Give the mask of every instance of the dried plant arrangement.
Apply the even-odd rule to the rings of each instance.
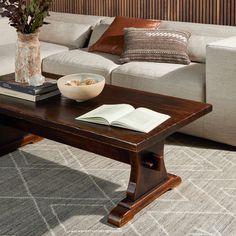
[[[24,34],[28,34],[35,33],[43,24],[47,24],[48,23],[44,22],[45,17],[49,16],[49,7],[52,0],[31,0],[30,2],[23,0],[0,0],[0,16],[9,18],[10,25],[16,28],[17,32],[20,32]]]

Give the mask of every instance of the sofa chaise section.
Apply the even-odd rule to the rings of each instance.
[[[220,142],[224,142],[236,146],[236,37],[232,37],[213,43],[209,44],[207,47],[206,74],[207,72],[206,83],[206,102],[213,104],[213,112],[206,116],[206,120],[205,129],[206,130],[205,137],[209,139],[213,139]]]

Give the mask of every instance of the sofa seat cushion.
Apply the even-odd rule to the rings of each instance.
[[[131,62],[118,67],[112,73],[112,84],[114,85],[146,91],[184,98],[199,101],[205,101],[205,65],[198,63],[192,63],[189,65],[172,64],[166,63],[142,62]]]
[[[13,44],[0,45],[0,62],[1,60],[0,75],[2,75],[12,73],[15,71],[15,43],[11,43]],[[43,42],[41,42],[41,57],[42,59],[52,54],[70,50],[67,47],[59,45]]]
[[[76,50],[72,50],[68,52],[56,54],[49,57],[43,60],[43,71],[47,73],[57,74],[60,75],[64,75],[76,73],[94,73],[102,75],[106,78],[106,83],[110,83],[110,75],[112,70],[119,66],[119,57],[114,55],[102,53],[91,53],[86,50],[88,49],[80,49]]]
[[[42,59],[54,54],[58,53],[63,52],[69,51],[69,48],[65,46],[49,43],[45,42],[41,42],[41,57]]]

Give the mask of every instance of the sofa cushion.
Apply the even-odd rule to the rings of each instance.
[[[232,36],[236,36],[236,27],[232,26],[226,26],[207,24],[190,23],[184,22],[166,21],[162,21],[162,24],[160,25],[160,29],[177,30],[182,30],[190,32],[192,36],[191,37],[189,43],[189,54],[191,61],[205,63],[206,57],[206,48],[207,44],[218,41],[223,38],[231,37]]]
[[[60,75],[64,75],[76,73],[94,73],[102,75],[106,78],[106,83],[110,83],[110,75],[112,70],[119,66],[119,62],[118,61],[119,57],[114,55],[102,53],[91,53],[86,50],[88,49],[80,49],[76,50],[72,50],[68,52],[56,54],[44,59],[43,62],[43,71],[49,73],[57,74]]]
[[[196,62],[205,63],[206,59],[206,48],[208,44],[214,42],[219,41],[223,38],[219,37],[204,36],[198,35],[192,35],[190,38],[188,47],[189,55],[191,61]]]
[[[85,24],[80,24],[70,23],[59,21],[55,21],[49,20],[51,21],[46,21],[51,24],[44,25],[40,30],[39,40],[43,41],[57,44],[62,45],[64,45],[71,48],[79,48],[84,47],[85,43],[87,40],[90,34],[91,30],[91,25]]]
[[[171,29],[178,30],[182,30],[187,31],[192,33],[192,35],[199,35],[209,37],[220,37],[227,38],[236,35],[236,27],[234,26],[215,25],[211,24],[192,23],[188,22],[167,21],[162,21],[162,22],[159,28],[162,29],[166,29],[173,30]]]
[[[172,64],[166,63],[142,62],[131,62],[118,67],[112,73],[112,84],[114,85],[157,93],[163,94],[190,99],[198,101],[205,101],[205,64],[196,63],[192,63],[189,65]]]
[[[165,63],[190,64],[190,60],[188,54],[188,41],[191,34],[187,32],[182,31],[168,30],[150,29],[142,28],[127,28],[124,30],[125,34],[125,48],[120,60],[121,63],[126,63],[132,61],[145,61]]]
[[[105,19],[108,17],[100,16],[87,15],[77,14],[66,13],[56,12],[50,12],[50,16],[46,18],[46,22],[48,20],[61,21],[69,23],[84,24],[88,24],[92,26],[93,27],[97,24],[103,19]]]
[[[124,34],[123,29],[127,27],[146,28],[158,28],[161,22],[157,20],[147,20],[138,18],[134,18],[124,17],[118,16],[114,21],[98,41],[93,45],[89,48],[89,51],[93,52],[95,51],[104,52],[117,55],[121,55],[123,51],[124,45]]]
[[[0,45],[0,62],[1,60],[0,75],[2,75],[12,73],[15,71],[15,43],[13,44]],[[42,59],[52,54],[69,50],[67,47],[59,45],[49,43],[41,42],[41,57]]]
[[[105,32],[109,27],[111,25],[107,24],[97,24],[94,28],[91,35],[89,42],[88,47],[92,46],[95,42],[96,43]]]
[[[65,46],[55,44],[44,42],[40,42],[41,52],[41,59],[43,59],[51,55],[56,54],[62,52],[68,52],[69,50],[69,48]]]

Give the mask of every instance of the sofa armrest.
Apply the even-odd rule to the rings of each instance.
[[[232,37],[212,43],[207,46],[206,61],[206,102],[213,105],[213,112],[206,117],[206,132],[209,137],[214,137],[214,140],[222,141],[222,140],[226,143],[236,146],[236,37]]]

